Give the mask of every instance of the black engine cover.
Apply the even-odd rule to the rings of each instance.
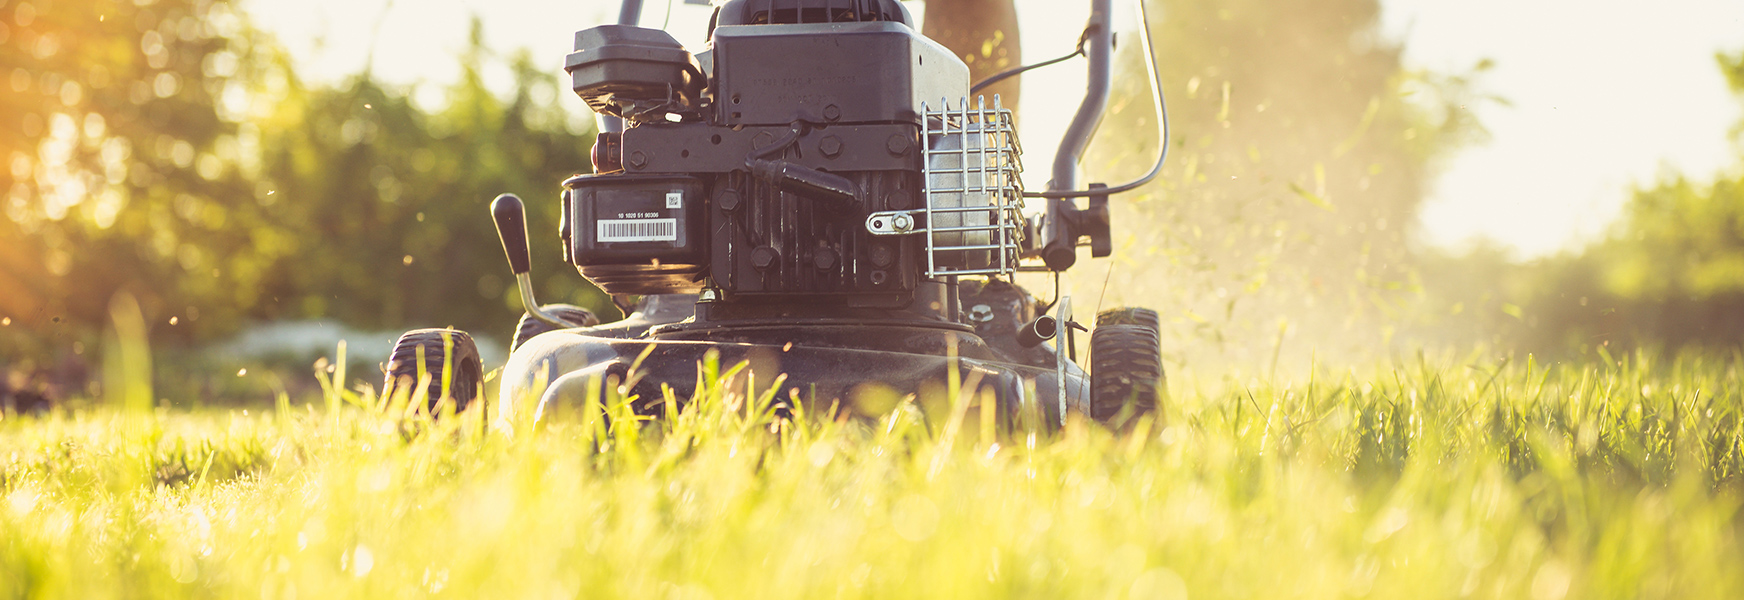
[[[603,175],[574,177],[565,182],[571,258],[581,273],[609,294],[651,294],[688,293],[700,290],[706,247],[702,229],[706,189],[703,179],[679,175]]]
[[[920,175],[910,171],[842,172],[855,183],[865,204],[845,211],[779,190],[742,172],[717,179],[710,210],[711,275],[715,284],[730,298],[749,295],[833,295],[851,305],[897,307],[907,305],[920,279],[918,238],[873,236],[864,229],[864,217],[868,212],[916,207],[920,197]]]
[[[900,24],[887,21],[825,24],[722,26],[714,31],[717,122],[727,125],[785,125],[800,117],[827,122],[919,122],[922,102],[935,107],[946,97],[954,102],[967,95],[968,67],[943,47]]]

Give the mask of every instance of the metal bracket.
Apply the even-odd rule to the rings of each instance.
[[[1008,275],[1016,271],[1025,233],[1019,147],[1010,111],[1002,107],[997,95],[990,109],[981,98],[973,108],[965,97],[958,104],[942,98],[938,107],[923,104],[922,161],[924,207],[919,209],[875,212],[866,218],[866,231],[878,236],[925,234],[926,277],[932,278],[965,275]]]
[[[924,227],[916,228],[917,223],[923,223],[926,215],[924,210],[911,210],[907,211],[884,211],[872,213],[866,220],[866,230],[874,235],[902,235],[924,231]]]

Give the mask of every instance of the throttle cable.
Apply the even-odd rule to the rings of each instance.
[[[1115,186],[1090,190],[1070,190],[1035,192],[1024,192],[1023,197],[1059,199],[1093,196],[1103,196],[1130,191],[1146,184],[1155,179],[1160,172],[1170,148],[1169,139],[1169,124],[1166,103],[1162,94],[1160,76],[1157,71],[1154,46],[1149,29],[1148,11],[1143,0],[1137,0],[1140,12],[1140,31],[1145,50],[1145,63],[1154,100],[1155,113],[1159,124],[1158,131],[1160,146],[1155,163],[1147,174],[1135,180]]]

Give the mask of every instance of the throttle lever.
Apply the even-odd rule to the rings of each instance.
[[[530,252],[527,239],[525,209],[522,200],[513,194],[502,194],[492,201],[490,209],[496,229],[517,282],[522,302],[527,313],[542,321],[564,328],[575,327],[581,325],[567,322],[543,310],[535,298],[530,275]]]

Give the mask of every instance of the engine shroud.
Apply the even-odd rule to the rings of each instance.
[[[702,110],[680,116],[637,120],[621,134],[622,172],[572,178],[566,200],[572,263],[606,292],[616,294],[694,293],[710,288],[721,301],[793,300],[797,297],[852,306],[902,308],[911,302],[927,268],[920,236],[872,235],[864,224],[870,213],[921,209],[926,201],[922,164],[924,107],[967,94],[968,68],[942,47],[896,21],[781,25],[724,25],[714,29],[706,64],[712,68]],[[825,199],[799,183],[814,180],[837,183],[844,193]],[[669,209],[661,202],[669,195],[683,199]],[[578,44],[600,36],[577,35]]]
[[[786,125],[796,118],[810,118],[828,122],[895,122],[920,123],[923,103],[936,106],[941,98],[959,99],[967,96],[969,68],[943,47],[897,22],[859,22],[847,23],[718,27],[714,33],[715,100],[717,122],[724,125]]]

